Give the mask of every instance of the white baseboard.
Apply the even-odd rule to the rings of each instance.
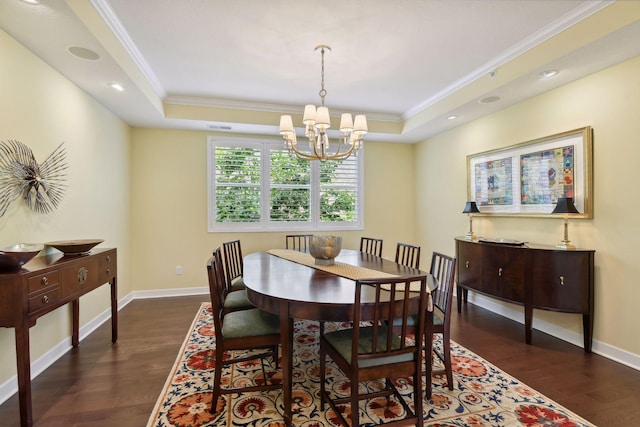
[[[495,300],[473,292],[469,292],[469,302],[522,324],[524,324],[524,310],[522,306],[508,303],[502,304]],[[592,352],[632,368],[640,371],[640,355],[632,353],[608,344],[606,344],[594,339],[592,343]],[[532,327],[535,329],[583,348],[583,335],[537,318],[534,315]]]
[[[194,287],[163,290],[133,292],[120,299],[118,303],[118,311],[134,300],[139,299],[159,298],[196,295],[208,295],[209,291],[207,287]],[[471,292],[469,296],[469,302],[522,324],[524,323],[524,313],[522,307],[512,304],[498,305],[497,301]],[[640,356],[607,344],[594,340],[592,346],[592,351],[600,355],[640,371]],[[36,360],[31,365],[31,375],[32,379],[41,373],[72,348],[71,337],[68,337]],[[533,328],[578,346],[582,347],[583,343],[582,335],[534,317]],[[110,319],[110,307],[79,329],[80,341],[87,336],[102,324]],[[0,386],[0,405],[18,391],[17,376],[13,376]]]

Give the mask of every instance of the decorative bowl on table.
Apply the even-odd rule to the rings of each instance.
[[[72,240],[58,241],[46,242],[45,245],[52,247],[62,252],[66,255],[80,255],[88,253],[92,248],[101,243],[105,241],[101,239],[80,239],[78,240]]]
[[[335,264],[335,259],[339,254],[341,250],[342,240],[342,236],[326,235],[312,235],[309,240],[309,251],[315,260],[315,265],[322,265],[326,266]]]
[[[44,247],[42,244],[23,243],[19,243],[14,245],[6,247],[0,249],[0,271],[16,271],[21,269],[23,265],[39,254]]]

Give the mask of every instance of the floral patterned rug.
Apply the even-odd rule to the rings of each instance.
[[[434,376],[432,399],[424,404],[425,426],[549,426],[568,427],[593,425],[517,380],[463,347],[452,341],[452,353],[454,377],[454,391],[447,390],[445,378]],[[168,427],[235,426],[270,427],[283,426],[282,413],[282,390],[223,395],[218,405],[218,414],[212,414],[208,411],[211,402],[215,345],[210,303],[202,303],[146,427]],[[322,412],[319,404],[318,322],[299,320],[294,324],[294,367],[293,380],[294,412],[293,421],[296,426],[316,427],[340,425],[328,404]],[[377,425],[403,416],[403,407],[397,402],[383,398],[360,402],[361,425]],[[223,388],[227,382],[237,384],[249,381],[260,381],[262,377],[259,360],[226,368],[223,374]],[[334,366],[328,374],[328,390],[338,394],[348,393],[349,383]],[[396,384],[410,403],[413,387],[411,378],[397,379]],[[268,376],[279,377],[272,366],[267,366]],[[377,380],[361,386],[373,388],[381,386]],[[325,331],[342,325],[327,322]]]

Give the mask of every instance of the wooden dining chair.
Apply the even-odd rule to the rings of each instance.
[[[208,278],[214,328],[215,332],[215,360],[212,403],[210,411],[216,414],[218,398],[223,394],[268,390],[282,388],[281,384],[269,383],[265,369],[265,357],[272,357],[276,370],[278,366],[278,347],[280,340],[279,316],[255,308],[241,311],[225,312],[224,305],[225,281],[223,267],[220,258],[218,249],[208,261],[207,266]],[[222,373],[225,366],[259,358],[261,363],[263,382],[234,388],[230,387],[221,388]],[[265,350],[258,353],[251,350]]]
[[[398,242],[397,245],[395,257],[395,262],[402,265],[413,268],[419,269],[420,261],[420,253],[421,249],[420,246],[415,246],[410,244],[402,243]]]
[[[224,282],[224,312],[228,312],[255,308],[248,299],[246,292],[246,287],[243,280],[243,258],[241,248],[240,240],[231,241],[223,243],[224,253],[224,272],[223,276]],[[214,256],[216,255],[216,251],[214,251]]]
[[[423,401],[421,381],[423,341],[409,338],[408,320],[412,314],[418,315],[418,333],[423,333],[427,308],[426,277],[396,277],[392,278],[356,280],[352,327],[328,332],[320,337],[320,386],[321,410],[324,410],[324,403],[328,402],[344,426],[349,425],[337,405],[347,403],[351,406],[351,426],[359,426],[359,400],[384,397],[388,400],[393,395],[405,410],[406,416],[402,422],[414,421],[416,425],[423,426]],[[329,356],[350,381],[350,397],[331,397],[326,389],[326,356]],[[394,384],[392,378],[411,376],[415,385],[413,393],[413,412]],[[371,391],[359,394],[359,382],[384,378],[384,389]],[[420,294],[402,291],[416,281],[420,283]],[[375,295],[375,303],[361,303],[364,292]],[[398,334],[390,325],[394,318],[402,319]]]
[[[447,379],[447,383],[449,390],[453,390],[453,379],[451,358],[450,329],[453,290],[455,281],[456,258],[442,254],[437,252],[433,252],[431,261],[430,272],[439,284],[437,288],[432,294],[434,310],[433,315],[433,322],[428,322],[425,328],[425,338],[432,340],[435,333],[442,334],[442,351],[434,347],[433,354],[441,360],[444,366],[444,370],[434,371],[431,374],[438,375],[445,374]],[[427,388],[426,393],[428,399],[431,395],[431,381],[427,381]],[[431,363],[430,357],[426,362]]]
[[[297,251],[307,252],[309,249],[309,239],[313,234],[297,234],[295,235],[286,235],[285,238],[286,249],[299,250]]]
[[[382,251],[383,241],[382,239],[367,237],[361,237],[360,244],[360,251],[363,252],[380,257],[382,256]]]

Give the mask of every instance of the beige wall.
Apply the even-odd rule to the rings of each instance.
[[[595,315],[594,350],[640,367],[640,341],[635,327],[640,321],[636,301],[640,299],[640,288],[637,284],[640,273],[637,244],[640,237],[640,228],[636,213],[640,208],[637,185],[640,180],[640,142],[640,57],[623,63],[430,139],[418,145],[416,154],[417,228],[420,242],[429,250],[440,250],[454,254],[454,236],[464,234],[468,229],[468,217],[460,213],[466,200],[466,156],[472,154],[590,125],[594,131],[594,218],[572,220],[569,225],[570,240],[580,247],[595,249]],[[559,243],[563,235],[562,221],[555,218],[513,218],[481,217],[474,220],[474,231],[481,236],[510,238],[547,244]],[[582,339],[582,316],[534,311],[534,326],[544,324],[547,329],[557,328]],[[521,315],[521,308],[502,304],[506,310],[516,310]]]
[[[129,127],[81,90],[36,57],[4,32],[0,32],[0,140],[17,139],[31,148],[37,160],[41,162],[64,140],[68,169],[66,194],[57,210],[49,214],[35,214],[20,200],[15,201],[0,219],[0,247],[22,242],[42,242],[67,239],[100,238],[105,240],[100,247],[117,247],[119,263],[119,293],[126,296],[132,290],[127,259],[130,255],[129,220],[130,213],[129,194]],[[68,308],[62,308],[40,318],[31,330],[31,357],[33,362],[71,335],[70,312]],[[104,286],[81,298],[80,323],[81,328],[109,308],[109,286]],[[0,336],[0,385],[15,375],[14,330],[1,328]]]
[[[214,248],[229,240],[240,238],[244,254],[271,248],[284,247],[284,233],[207,233],[207,137],[210,132],[145,129],[134,129],[132,133],[132,186],[133,266],[133,280],[137,291],[171,290],[206,286],[206,261]],[[384,256],[394,257],[396,241],[415,242],[414,173],[413,167],[414,145],[399,144],[366,143],[365,154],[365,229],[361,231],[338,232],[343,236],[343,248],[357,248],[361,234],[384,238]],[[183,275],[174,274],[177,265],[183,266]]]

